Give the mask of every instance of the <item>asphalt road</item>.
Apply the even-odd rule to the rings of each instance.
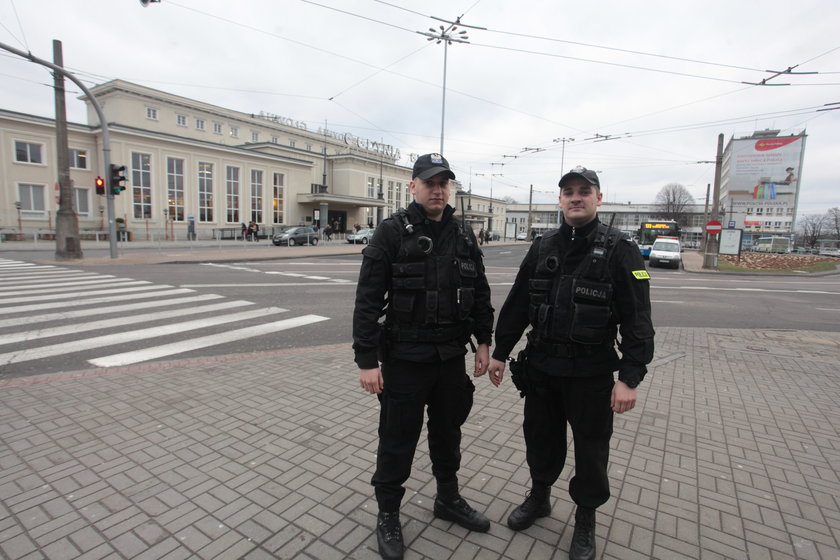
[[[254,352],[272,349],[346,343],[351,340],[351,317],[361,255],[215,264],[209,263],[88,266],[60,266],[55,269],[0,267],[0,379],[4,378],[155,360]],[[840,275],[813,277],[702,274],[660,269],[651,270],[654,325],[704,327],[840,331]],[[494,308],[500,309],[528,245],[484,246]]]

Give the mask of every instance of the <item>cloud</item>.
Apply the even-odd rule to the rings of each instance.
[[[439,149],[444,53],[447,61],[445,152],[465,184],[471,183],[474,191],[489,195],[491,169],[504,175],[493,179],[494,195],[526,200],[531,183],[540,202],[553,202],[561,170],[580,164],[601,171],[608,200],[650,202],[663,185],[678,181],[700,198],[714,177],[714,159],[718,133],[728,139],[770,127],[788,133],[808,129],[799,208],[817,212],[840,204],[836,158],[840,144],[840,111],[816,112],[817,107],[840,100],[840,85],[836,73],[840,68],[831,0],[765,1],[760,7],[747,3],[667,2],[630,3],[619,0],[559,4],[552,0],[513,3],[500,0],[469,1],[456,8],[443,0],[388,2],[369,0],[270,1],[166,0],[145,8],[130,0],[88,0],[84,7],[57,0],[18,2],[0,0],[0,41],[51,60],[52,38],[62,40],[66,64],[92,85],[115,77],[247,113],[263,110],[364,137],[396,145],[404,155]],[[53,104],[49,72],[11,55],[0,54],[0,71],[6,85],[0,92],[0,107],[52,117]],[[453,20],[461,14],[468,33],[470,44],[437,45],[416,32],[447,24],[430,16]],[[792,86],[747,86],[742,81],[756,82],[789,67],[818,75],[781,75],[769,81]],[[84,105],[74,99],[67,105],[71,120],[86,120]],[[553,142],[559,138],[575,138],[575,142]]]

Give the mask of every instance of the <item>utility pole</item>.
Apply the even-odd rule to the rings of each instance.
[[[528,214],[527,223],[526,238],[530,238],[532,230],[533,232],[532,225],[532,208],[533,186],[531,183],[529,193],[529,199]]]
[[[719,134],[718,141],[715,165],[715,171],[712,212],[712,219],[719,220],[720,216],[719,211],[719,205],[721,174],[722,167],[724,134]],[[718,253],[719,247],[717,234],[707,234],[708,238],[707,240],[703,268],[706,269],[717,269]]]
[[[384,156],[382,152],[380,152],[380,173],[379,180],[378,193],[377,197],[379,201],[384,201],[383,184],[383,176]],[[376,225],[382,222],[384,218],[384,206],[378,206],[376,212],[377,216]]]
[[[69,151],[65,100],[64,75],[60,72],[53,72],[56,119],[56,142],[59,192],[59,208],[56,215],[56,228],[55,232],[56,248],[55,256],[56,260],[64,260],[81,259],[83,255],[81,249],[77,214],[75,210],[73,186],[70,178],[69,163]],[[53,40],[53,55],[55,65],[63,68],[62,42],[58,40]]]
[[[704,213],[703,228],[705,225],[709,220],[709,201],[711,184],[707,184],[706,196],[705,199]],[[705,253],[706,247],[706,237],[705,233],[701,235],[701,252]]]

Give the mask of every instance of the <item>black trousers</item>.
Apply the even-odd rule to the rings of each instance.
[[[379,396],[380,403],[379,442],[376,468],[372,481],[380,511],[391,512],[398,510],[405,492],[403,485],[408,478],[424,420],[424,410],[428,411],[428,442],[433,474],[438,483],[456,483],[461,457],[461,428],[472,408],[474,388],[472,380],[466,375],[464,356],[459,356],[450,360],[427,363],[412,362],[391,358],[383,364],[384,391]]]
[[[530,386],[525,398],[523,431],[526,444],[526,457],[534,484],[551,486],[557,480],[564,466],[567,455],[567,423],[571,428],[574,439],[575,473],[570,482],[569,490],[571,498],[577,505],[590,508],[597,508],[609,499],[610,493],[607,472],[610,439],[613,431],[613,413],[610,406],[611,394],[614,383],[612,373],[585,377],[568,377],[550,376],[537,372],[528,372]]]

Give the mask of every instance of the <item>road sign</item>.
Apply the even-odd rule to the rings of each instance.
[[[720,221],[714,220],[710,220],[706,225],[706,232],[710,234],[716,234],[720,233],[722,229],[722,225]]]

